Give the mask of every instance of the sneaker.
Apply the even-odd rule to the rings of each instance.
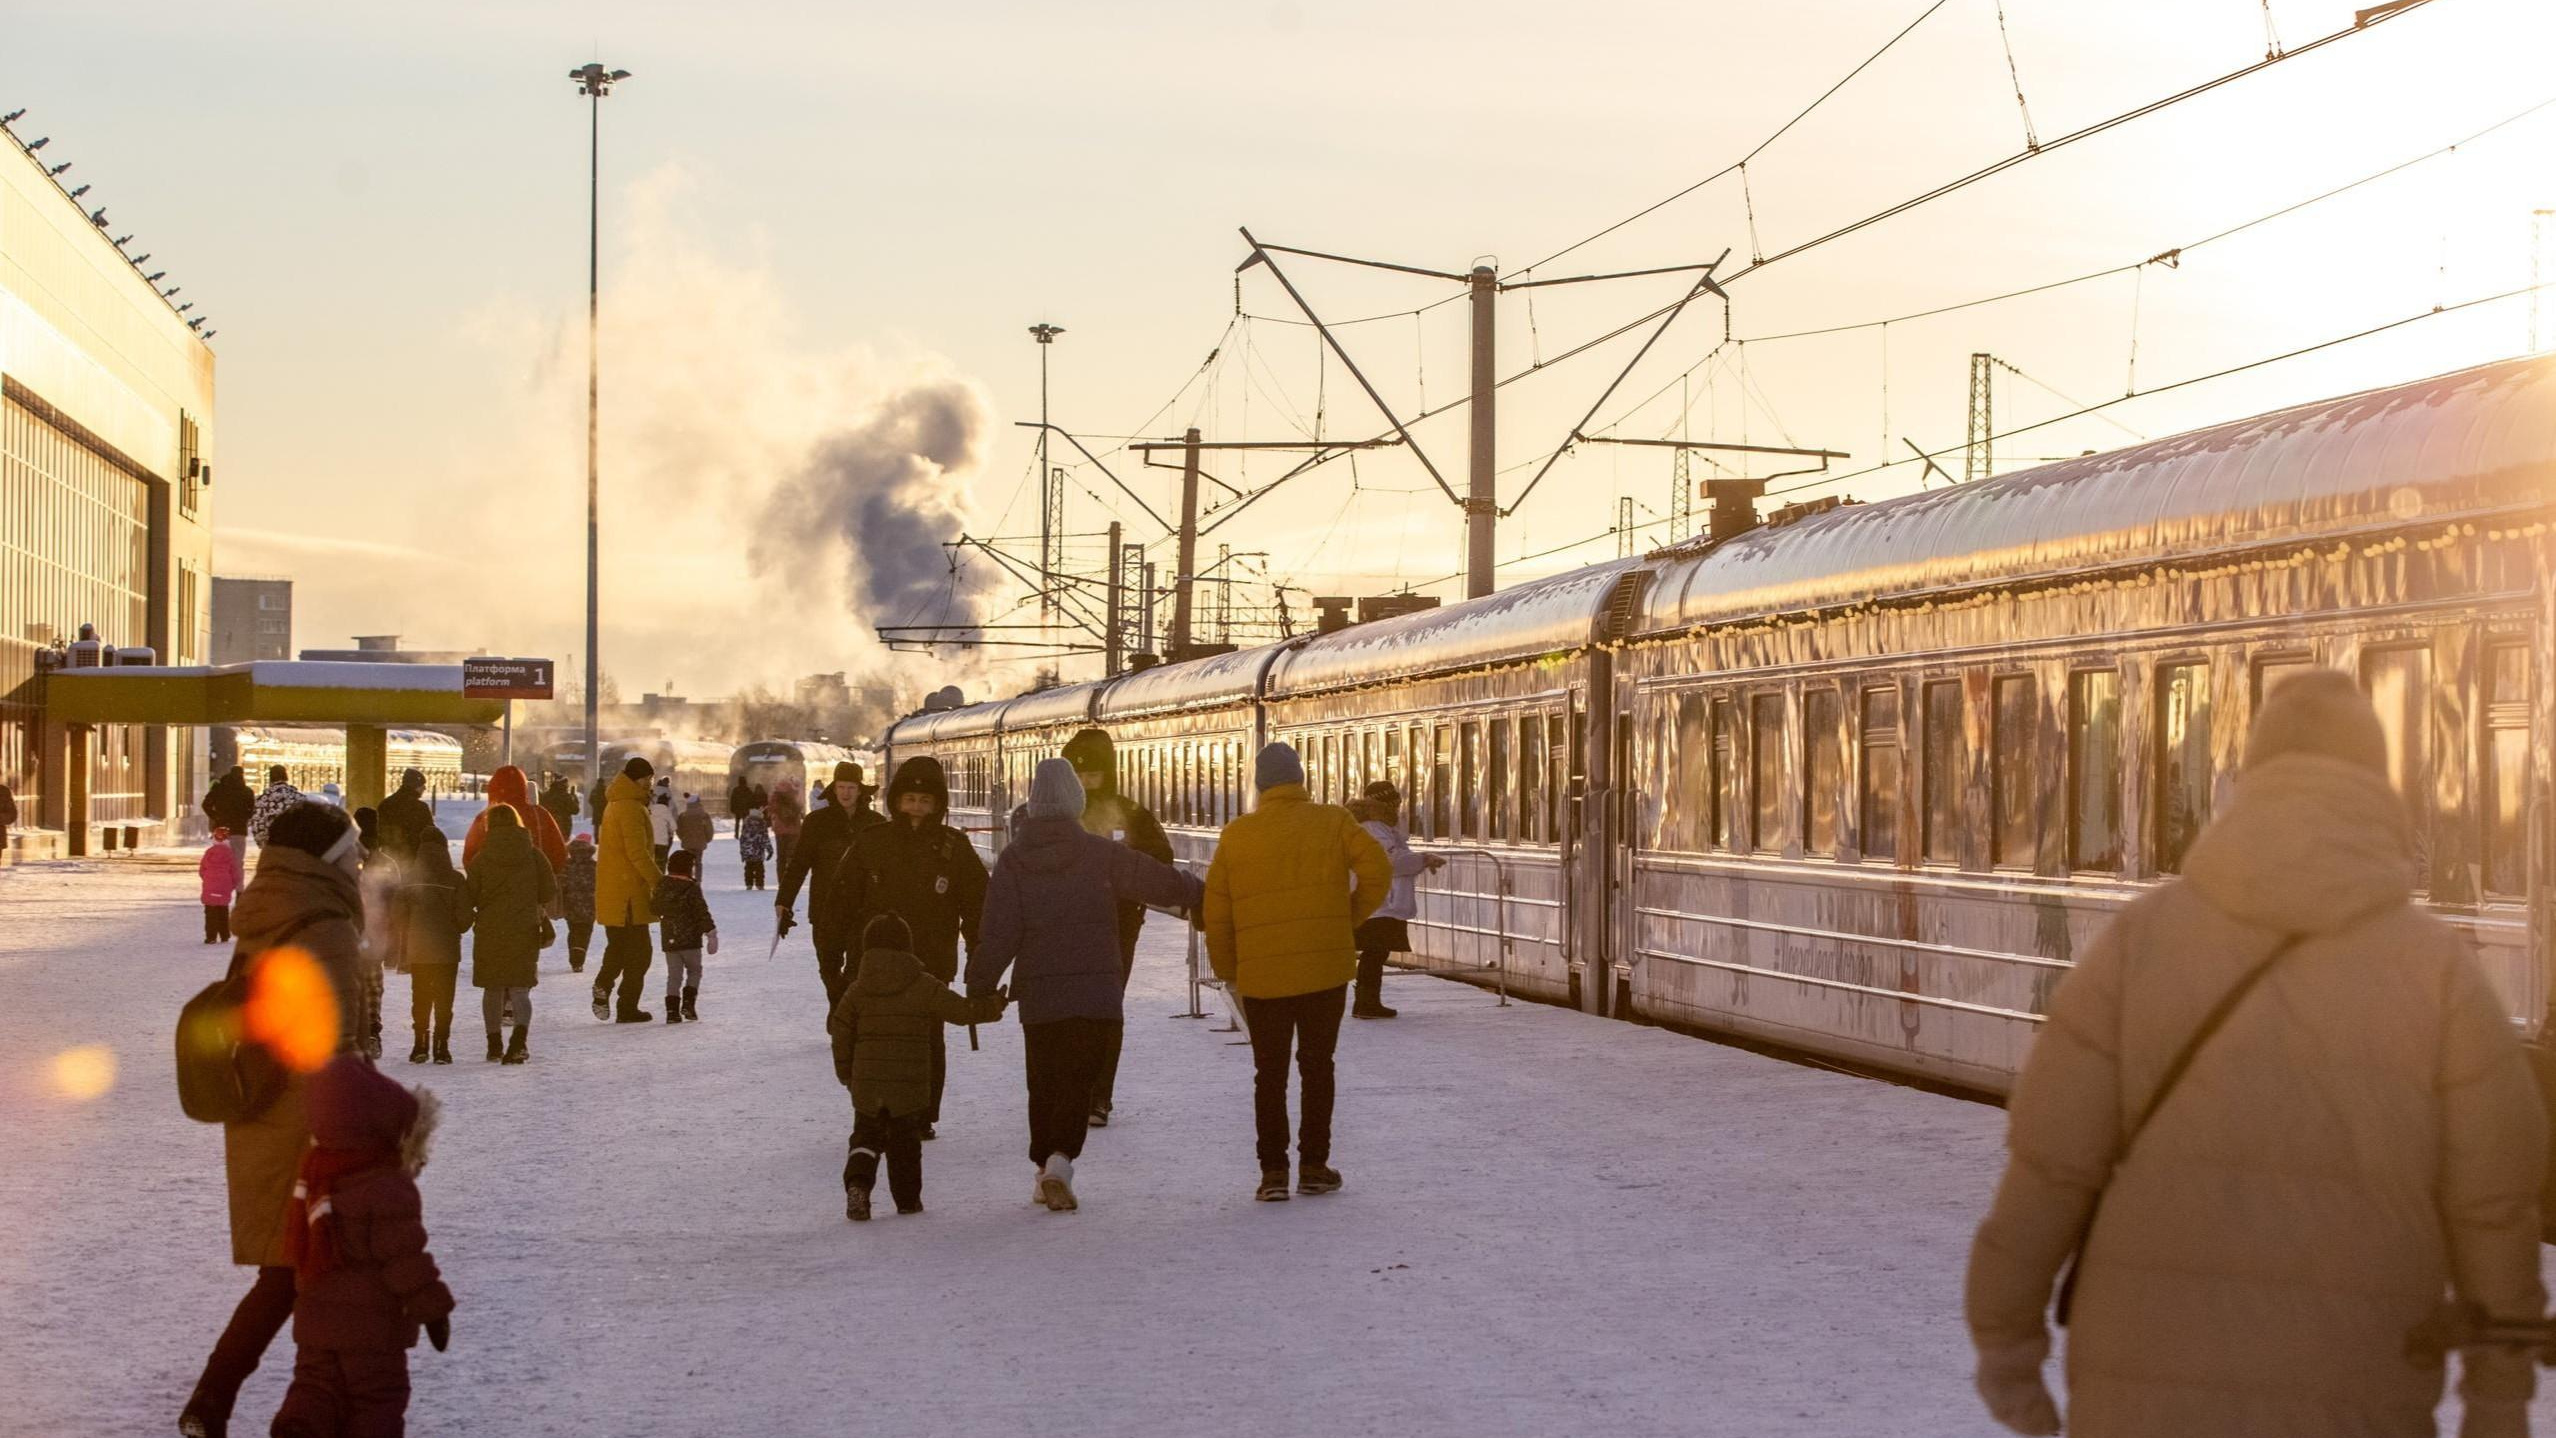
[[[854,1187],[846,1189],[846,1217],[848,1221],[865,1222],[871,1218],[871,1192],[866,1189]]]
[[[1298,1192],[1307,1195],[1320,1195],[1334,1192],[1342,1188],[1342,1175],[1336,1170],[1323,1163],[1305,1163],[1300,1165],[1298,1177]]]
[[[1356,1019],[1368,1020],[1379,1019],[1391,1019],[1398,1016],[1398,1011],[1379,1003],[1368,1005],[1353,1006],[1351,1016]]]
[[[1257,1202],[1286,1202],[1290,1196],[1288,1171],[1284,1168],[1264,1169],[1254,1196]]]
[[[1110,1121],[1110,1111],[1106,1108],[1095,1108],[1090,1111],[1087,1121],[1089,1128],[1104,1128],[1108,1126]]]
[[[1046,1206],[1047,1196],[1045,1168],[1041,1167],[1034,1169],[1033,1178],[1032,1204],[1042,1207]]]
[[[599,987],[593,991],[592,1002],[592,1010],[596,1019],[607,1022],[613,1018],[612,1003],[609,990]]]
[[[1076,1211],[1078,1203],[1071,1186],[1073,1162],[1063,1154],[1051,1154],[1042,1168],[1039,1179],[1039,1198],[1052,1212]]]

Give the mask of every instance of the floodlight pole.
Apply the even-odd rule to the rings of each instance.
[[[579,85],[579,94],[590,97],[589,372],[586,495],[587,499],[586,676],[584,697],[586,790],[589,794],[600,777],[599,712],[599,338],[599,105],[614,83],[629,77],[627,70],[607,70],[598,62],[591,62],[568,73]]]

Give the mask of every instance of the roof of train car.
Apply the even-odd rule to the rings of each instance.
[[[1273,699],[1357,684],[1412,677],[1475,665],[1509,662],[1579,647],[1591,641],[1595,623],[1615,578],[1641,561],[1624,558],[1524,583],[1479,598],[1356,625],[1308,640],[1280,660],[1266,690]]]
[[[1100,696],[1095,712],[1102,721],[1129,719],[1170,710],[1237,702],[1253,698],[1270,663],[1293,640],[1158,666],[1117,678]]]
[[[1006,731],[1026,728],[1086,724],[1092,720],[1095,700],[1105,687],[1104,681],[1093,680],[1054,686],[1015,698],[1002,707],[1000,723]]]
[[[1742,536],[1695,554],[1658,560],[1636,632],[1649,632],[1913,592],[2058,576],[2120,562],[2194,557],[2234,545],[2318,538],[2382,523],[2544,503],[2556,495],[2556,358],[2542,356],[2493,364],[2293,408],[1989,480],[1831,511]]]
[[[801,758],[840,759],[849,756],[852,751],[842,746],[816,741],[777,739],[758,739],[731,746],[732,753],[742,753],[746,750],[771,746],[786,747],[797,751]]]
[[[315,743],[342,747],[345,741],[344,729],[338,726],[269,724],[265,725],[230,725],[210,726],[229,730],[236,736],[254,736],[277,742]],[[384,731],[389,739],[414,746],[449,750],[457,754],[464,748],[460,741],[439,731],[395,728]]]

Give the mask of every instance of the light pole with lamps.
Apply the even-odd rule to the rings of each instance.
[[[581,94],[590,98],[589,353],[589,391],[587,449],[587,503],[586,674],[584,692],[586,791],[590,796],[601,775],[598,726],[599,682],[598,400],[599,390],[598,368],[599,132],[600,101],[615,83],[630,78],[628,70],[608,70],[597,61],[568,72]]]
[[[1037,456],[1041,493],[1040,601],[1042,617],[1053,617],[1057,607],[1056,592],[1062,564],[1063,535],[1061,470],[1051,468],[1048,461],[1048,348],[1065,328],[1043,321],[1028,328],[1040,347],[1041,385],[1041,419]]]

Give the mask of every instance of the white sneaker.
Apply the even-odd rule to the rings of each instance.
[[[1073,1174],[1073,1161],[1061,1154],[1051,1154],[1041,1170],[1038,1182],[1038,1198],[1052,1211],[1074,1211],[1079,1207],[1071,1185]]]

